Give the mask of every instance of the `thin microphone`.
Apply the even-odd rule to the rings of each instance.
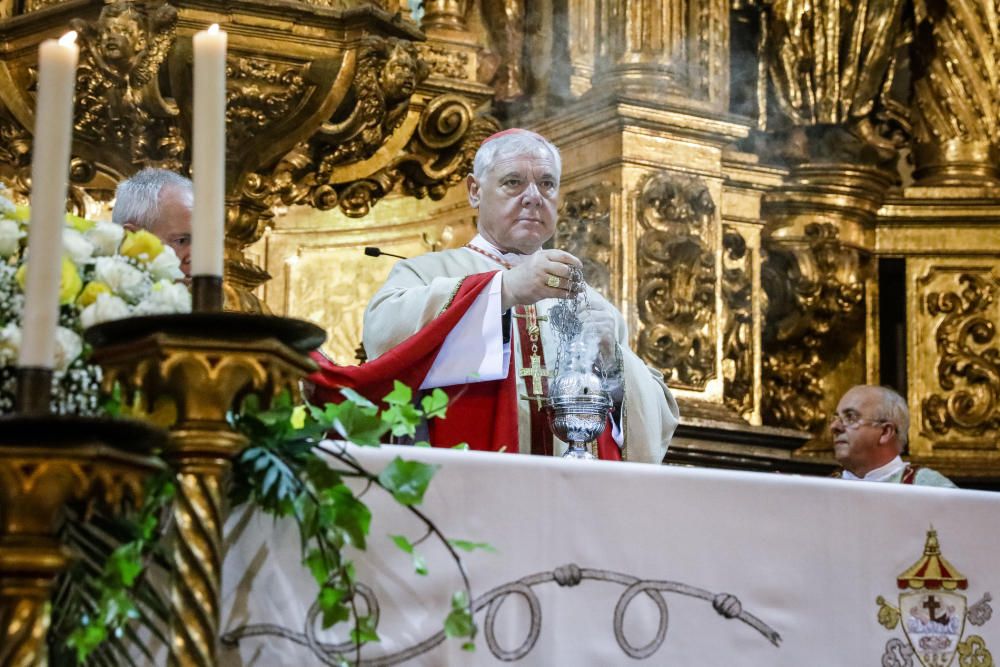
[[[407,258],[399,255],[383,251],[377,247],[364,247],[364,254],[371,257],[378,257],[383,255],[405,260]]]

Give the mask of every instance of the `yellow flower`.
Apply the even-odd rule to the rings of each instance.
[[[15,220],[22,223],[27,223],[30,219],[30,210],[28,206],[24,205],[16,205],[14,213],[10,217]]]
[[[125,256],[144,261],[148,263],[155,259],[163,251],[163,244],[156,236],[145,230],[141,230],[134,232],[128,232],[121,246],[120,253]]]
[[[60,285],[60,304],[66,304],[72,303],[83,287],[81,278],[75,265],[69,257],[64,256],[62,260],[62,267]]]
[[[71,228],[82,233],[87,231],[92,228],[95,224],[94,222],[68,212],[65,217],[66,225]]]
[[[61,266],[60,291],[59,297],[61,304],[67,304],[72,303],[82,289],[82,280],[77,270],[75,265],[69,257],[64,255]],[[25,261],[18,269],[15,275],[15,279],[23,292],[25,289],[27,265],[29,264]]]
[[[77,304],[81,307],[85,308],[95,302],[101,293],[112,293],[110,288],[106,283],[99,281],[90,281],[84,288],[77,298]]]
[[[290,424],[294,430],[299,430],[305,426],[306,414],[306,406],[301,405],[294,408],[290,419]]]

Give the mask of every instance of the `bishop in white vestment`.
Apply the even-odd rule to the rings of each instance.
[[[429,254],[398,262],[365,311],[363,345],[370,361],[356,370],[324,364],[317,385],[362,387],[372,377],[388,373],[405,376],[423,389],[446,388],[452,398],[446,421],[452,435],[431,432],[431,444],[449,446],[449,437],[468,441],[472,448],[560,455],[567,445],[554,440],[540,409],[556,359],[558,343],[547,316],[556,302],[574,295],[573,271],[582,263],[567,252],[541,248],[555,232],[561,165],[558,150],[541,136],[524,130],[509,130],[486,140],[475,156],[474,172],[468,179],[470,205],[478,209],[478,235],[465,247]],[[660,463],[678,423],[678,405],[659,372],[646,366],[629,348],[625,319],[605,298],[587,286],[588,310],[582,314],[584,334],[601,341],[595,365],[608,375],[616,407],[598,447],[600,458]]]

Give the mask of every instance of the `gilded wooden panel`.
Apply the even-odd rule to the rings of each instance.
[[[912,454],[918,455],[947,455],[940,450],[996,450],[1000,444],[1000,341],[997,336],[997,326],[1000,321],[1000,261],[993,259],[935,259],[909,259],[907,266],[909,289],[908,318],[911,357],[909,362]]]

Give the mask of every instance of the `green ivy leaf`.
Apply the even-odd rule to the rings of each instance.
[[[394,436],[411,436],[415,435],[417,426],[421,423],[422,417],[422,413],[410,404],[400,404],[391,406],[382,413],[382,420],[389,425],[391,431]]]
[[[421,400],[421,408],[426,418],[440,418],[442,419],[446,417],[446,410],[448,403],[448,394],[439,388],[435,388],[429,395],[425,395]]]
[[[342,437],[358,445],[369,446],[376,446],[380,444],[383,436],[391,428],[378,415],[349,401],[345,401],[334,407],[333,427]]]
[[[412,555],[412,561],[416,574],[424,576],[428,574],[428,571],[425,557],[418,553],[414,552]]]
[[[474,637],[476,629],[469,606],[467,593],[463,590],[454,592],[452,599],[452,609],[446,618],[444,624],[446,636],[453,638],[460,637]]]
[[[399,549],[408,554],[413,554],[414,548],[410,541],[405,536],[399,535],[390,535],[390,537]]]
[[[391,538],[398,548],[407,553],[412,555],[412,560],[415,572],[420,575],[426,575],[428,572],[426,560],[422,555],[416,552],[414,546],[405,536],[399,535],[390,535]]]
[[[346,598],[347,591],[343,589],[335,588],[331,586],[323,586],[318,597],[318,601],[322,612],[322,625],[324,629],[331,628],[334,624],[350,619],[350,610],[348,606],[342,602]]]
[[[333,525],[345,533],[349,542],[360,549],[366,549],[366,537],[369,530],[371,518],[371,511],[366,505],[355,497],[352,490],[343,483],[335,487],[324,489],[320,494],[320,520],[328,525]]]
[[[343,388],[339,391],[347,400],[352,402],[360,408],[365,408],[371,411],[371,414],[375,414],[378,410],[377,406],[371,401],[354,390],[349,388]]]
[[[304,563],[318,585],[323,586],[326,584],[329,578],[330,568],[324,555],[320,549],[315,548],[308,551],[304,561]]]
[[[404,405],[409,405],[412,403],[413,395],[412,389],[398,380],[394,380],[394,389],[382,399],[386,403],[391,406]]]
[[[413,461],[405,461],[397,456],[379,475],[378,480],[386,489],[390,491],[398,502],[407,506],[420,504],[431,480],[439,466]]]
[[[376,632],[374,616],[364,616],[356,618],[356,625],[355,629],[351,631],[351,641],[358,644],[362,644],[370,642],[379,642],[379,637]]]
[[[469,552],[477,550],[482,550],[497,554],[497,550],[493,546],[488,543],[482,542],[474,542],[466,540],[456,539],[449,539],[448,542],[453,546],[464,551]]]
[[[317,489],[331,488],[342,484],[342,479],[341,475],[328,465],[325,460],[317,456],[313,455],[307,461],[305,465],[305,474],[311,484]]]

